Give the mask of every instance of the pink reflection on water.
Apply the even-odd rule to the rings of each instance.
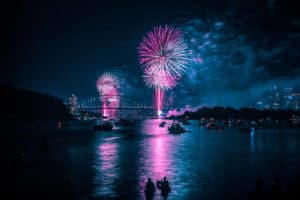
[[[110,196],[114,195],[113,187],[114,183],[114,181],[113,177],[115,177],[118,172],[117,160],[118,146],[116,143],[101,143],[96,149],[96,155],[97,157],[94,166],[93,166],[96,172],[93,183],[97,186],[94,187],[93,195],[96,196],[110,195]]]
[[[158,179],[163,177],[167,175],[168,167],[169,163],[168,154],[167,148],[164,148],[164,142],[162,138],[156,138],[156,139],[151,141],[151,146],[153,147],[151,156],[152,156],[153,167],[152,171],[154,172],[154,177],[156,177]]]
[[[170,136],[167,131],[167,124],[164,128],[158,126],[163,121],[167,120],[158,119],[156,120],[147,120],[143,127],[143,132],[152,136],[148,138],[150,139],[145,140],[141,147],[145,149],[141,150],[142,153],[143,151],[143,155],[145,163],[142,163],[143,167],[145,170],[139,174],[139,184],[141,189],[139,194],[144,195],[143,192],[145,184],[146,184],[147,178],[151,178],[155,182],[160,179],[161,179],[165,176],[170,179],[174,174],[174,169],[171,169],[172,162],[174,158],[173,157],[173,150],[169,142]],[[157,198],[160,193],[159,191],[156,192]]]
[[[116,166],[116,161],[117,145],[114,143],[105,143],[99,146],[100,159],[102,160],[101,170],[102,169],[104,171],[108,171]]]
[[[165,176],[166,176],[168,163],[168,153],[169,153],[165,143],[164,138],[158,137],[155,138],[150,140],[151,152],[152,161],[153,165],[153,169],[151,171],[155,172],[153,173],[154,177],[159,178]],[[159,133],[161,131],[157,129],[159,128],[154,128],[151,130],[155,133]]]

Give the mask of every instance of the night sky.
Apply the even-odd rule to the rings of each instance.
[[[138,63],[137,47],[145,33],[151,30],[153,26],[168,24],[174,25],[184,29],[185,37],[191,48],[196,48],[206,42],[198,39],[203,36],[208,40],[211,35],[216,36],[206,44],[214,42],[219,50],[210,51],[205,47],[200,56],[204,63],[192,63],[187,75],[174,90],[170,92],[171,103],[175,99],[179,106],[189,104],[195,106],[212,101],[217,104],[228,98],[227,105],[236,104],[229,96],[235,95],[240,96],[242,91],[252,92],[253,99],[266,88],[274,84],[299,88],[300,67],[300,26],[299,7],[292,1],[282,0],[257,0],[241,1],[237,0],[165,1],[141,1],[129,3],[122,1],[105,1],[93,0],[89,1],[67,0],[28,0],[17,3],[13,2],[5,8],[9,12],[3,16],[5,30],[7,38],[4,43],[4,61],[1,73],[1,82],[12,84],[17,87],[35,90],[65,98],[73,93],[83,98],[97,95],[95,83],[99,75],[106,71],[116,70],[125,78],[124,86],[129,94],[138,98],[147,96],[151,97],[153,90],[146,88],[141,78],[142,72]],[[225,27],[221,30],[213,29],[212,26],[220,24]],[[225,51],[230,57],[220,57],[219,53]],[[190,97],[183,100],[178,98],[182,93]],[[197,46],[190,42],[193,38],[197,40]],[[222,37],[225,41],[216,39]],[[229,65],[227,59],[231,60]]]

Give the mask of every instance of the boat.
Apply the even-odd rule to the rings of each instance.
[[[181,125],[179,122],[175,122],[175,121],[171,124],[172,125],[168,127],[169,134],[178,134],[182,133],[187,132]]]
[[[226,121],[226,125],[229,127],[232,127],[234,123],[234,120],[233,119],[229,119]]]
[[[206,128],[209,130],[221,130],[224,128],[221,126],[216,124],[216,123],[212,121],[210,123],[209,121],[206,125]]]
[[[165,121],[164,121],[160,123],[159,126],[160,127],[164,127],[166,123]]]
[[[215,122],[213,121],[211,121],[206,124],[206,128],[210,130],[212,129],[216,129],[216,127],[217,127]]]
[[[202,127],[206,126],[206,119],[202,117],[199,121],[198,123],[200,127],[201,125]]]
[[[93,128],[95,130],[112,130],[113,128],[113,127],[112,123],[111,123],[107,121],[96,121],[96,123]]]

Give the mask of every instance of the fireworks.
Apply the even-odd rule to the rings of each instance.
[[[176,76],[174,77],[168,74],[166,71],[162,70],[158,70],[154,71],[145,71],[143,78],[147,86],[153,88],[159,88],[162,90],[167,90],[172,88],[176,86],[178,78]]]
[[[171,76],[181,77],[185,71],[187,67],[188,58],[187,55],[187,46],[179,29],[174,28],[167,25],[163,27],[155,27],[152,31],[147,34],[147,37],[144,37],[138,48],[140,59],[140,63],[145,70],[150,71],[159,71],[163,70],[167,72]]]
[[[175,28],[165,25],[164,27],[160,26],[155,28],[144,37],[138,48],[138,51],[140,59],[139,60],[141,65],[144,70],[144,74],[143,78],[147,86],[155,88],[155,104],[157,113],[160,113],[162,109],[164,91],[176,87],[177,82],[186,70],[187,66],[189,60],[187,55],[187,46],[179,29]]]
[[[118,107],[119,106],[120,98],[119,91],[120,85],[120,81],[117,76],[111,73],[104,73],[103,75],[99,77],[96,84],[98,91],[101,95],[100,99],[102,103],[102,112],[103,116],[114,118],[116,112],[114,108]]]
[[[110,93],[114,90],[119,88],[120,86],[120,82],[118,78],[113,74],[109,73],[104,73],[102,76],[101,75],[97,81],[97,88],[100,94],[102,95],[106,95]]]

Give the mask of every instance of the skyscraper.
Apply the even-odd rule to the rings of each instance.
[[[275,109],[275,110],[283,108],[282,107],[282,95],[281,90],[276,86],[278,85],[274,85],[274,86],[271,93],[269,100],[270,101],[270,105],[271,109]]]
[[[284,88],[283,91],[283,109],[293,109],[293,101],[292,90],[293,92],[292,88]]]
[[[293,97],[292,102],[292,109],[299,110],[300,108],[300,104],[299,106],[300,100],[300,93],[293,93],[292,96]]]

